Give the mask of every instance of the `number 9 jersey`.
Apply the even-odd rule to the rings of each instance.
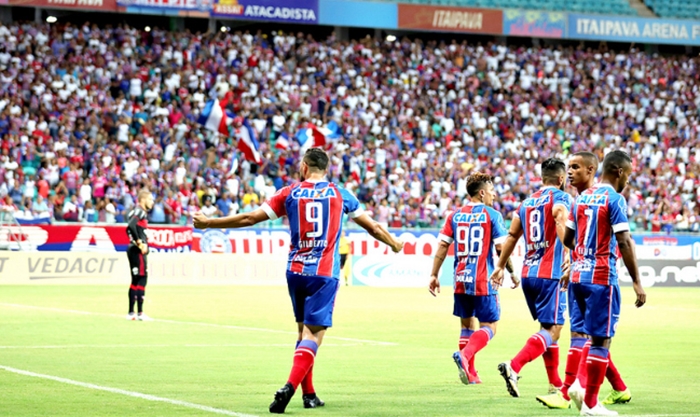
[[[455,294],[463,294],[481,296],[496,294],[489,284],[489,278],[494,268],[494,255],[495,245],[503,243],[507,235],[503,219],[499,212],[481,203],[470,203],[449,215],[438,237],[449,244],[455,243],[454,288]]]
[[[288,216],[291,236],[288,271],[296,274],[312,276],[339,278],[340,272],[340,258],[338,252],[338,244],[341,232],[343,214],[348,214],[350,218],[356,218],[364,213],[357,199],[352,193],[327,181],[312,182],[304,181],[281,189],[261,206],[272,221],[283,216]]]

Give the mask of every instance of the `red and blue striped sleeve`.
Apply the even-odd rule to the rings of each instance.
[[[454,239],[453,218],[455,212],[452,212],[447,218],[443,227],[439,235],[439,239],[449,244],[453,243]]]
[[[504,242],[508,234],[507,230],[505,228],[505,223],[501,214],[494,209],[489,210],[490,214],[491,224],[491,230],[493,242],[494,245],[501,244]]]
[[[630,230],[627,212],[627,205],[625,199],[622,195],[616,193],[611,195],[608,201],[608,209],[612,231],[615,233],[625,232]]]
[[[275,220],[279,218],[287,215],[286,208],[286,201],[290,193],[291,188],[290,186],[286,186],[277,191],[269,200],[262,204],[261,208],[268,216],[271,220]]]
[[[337,187],[342,197],[343,201],[343,212],[347,214],[350,218],[354,219],[364,214],[364,210],[360,206],[359,200],[357,198],[353,193],[343,188]]]
[[[562,205],[569,211],[571,210],[572,202],[572,197],[568,194],[564,192],[560,191],[561,192],[555,192],[554,195],[554,200],[553,205]]]

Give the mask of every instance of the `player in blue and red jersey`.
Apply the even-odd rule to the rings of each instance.
[[[587,378],[584,397],[581,402],[581,415],[610,416],[618,413],[608,410],[598,402],[598,394],[608,367],[609,348],[617,327],[620,313],[620,293],[616,268],[618,247],[631,278],[636,296],[635,306],[640,307],[646,302],[646,295],[640,281],[633,243],[629,230],[626,200],[619,194],[625,188],[632,169],[632,160],[624,151],[612,151],[604,159],[601,183],[594,185],[580,194],[574,203],[568,220],[564,244],[574,252],[571,276],[571,289],[575,302],[583,314],[584,322],[584,332],[591,337],[591,344],[587,357]],[[571,397],[579,405],[574,393],[570,390]]]
[[[291,240],[287,272],[288,287],[299,332],[292,370],[285,386],[276,392],[274,400],[269,408],[271,413],[283,413],[299,385],[302,385],[304,408],[314,408],[325,404],[316,396],[312,381],[312,373],[315,356],[327,329],[332,326],[332,315],[336,294],[339,286],[340,264],[338,245],[341,233],[343,214],[347,214],[374,238],[390,246],[395,253],[401,251],[404,243],[394,238],[388,231],[363,212],[356,197],[351,193],[326,180],[329,161],[327,154],[322,149],[312,148],[305,153],[300,170],[303,181],[281,189],[258,210],[218,219],[208,219],[199,212],[195,217],[195,227],[202,229],[211,227],[222,228],[235,228],[251,226],[266,220],[287,216],[290,224]]]
[[[489,284],[489,277],[494,267],[493,263],[494,249],[498,251],[507,234],[501,215],[491,207],[495,198],[495,192],[491,177],[482,173],[475,173],[468,178],[467,190],[472,202],[448,216],[439,236],[440,244],[434,260],[429,289],[434,296],[440,291],[439,272],[451,244],[455,242],[454,308],[453,314],[461,319],[460,351],[454,353],[453,358],[458,367],[460,380],[466,384],[481,383],[474,365],[474,356],[486,346],[495,333],[500,314],[498,294]],[[481,327],[478,331],[473,331],[474,318],[478,319]],[[513,276],[514,282],[518,285],[518,278]],[[512,266],[509,262],[509,272],[513,272]]]
[[[575,404],[580,408],[583,395],[583,387],[587,381],[586,362],[590,345],[590,341],[585,333],[583,314],[575,301],[572,288],[570,285],[567,292],[569,316],[571,332],[571,344],[567,356],[563,387],[558,391],[549,395],[536,396],[537,400],[549,408],[560,409],[569,408],[571,399],[569,395],[569,389],[575,398]],[[592,152],[579,152],[571,156],[568,164],[567,173],[569,184],[576,189],[579,195],[595,184],[595,177],[599,164],[598,158]],[[609,354],[606,376],[613,388],[610,393],[603,402],[604,405],[629,402],[631,398],[631,393],[625,384],[610,355]],[[573,252],[571,257],[576,257]]]
[[[524,365],[542,355],[551,388],[558,390],[563,386],[558,372],[559,358],[558,341],[564,321],[566,299],[563,286],[569,275],[567,258],[568,254],[562,243],[565,232],[565,225],[572,202],[571,196],[563,191],[566,180],[566,164],[558,159],[552,158],[544,161],[541,166],[543,187],[523,201],[514,215],[508,236],[504,243],[497,265],[491,277],[492,284],[496,289],[502,285],[506,261],[512,253],[519,239],[524,235],[526,250],[522,272],[522,287],[532,318],[540,322],[540,331],[529,338],[522,350],[510,361],[499,364],[498,368],[505,381],[509,393],[514,397],[519,397],[518,381],[520,372]]]

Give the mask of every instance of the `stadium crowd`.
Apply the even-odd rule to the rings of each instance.
[[[119,27],[103,28],[85,25],[14,24],[0,27],[0,209],[19,218],[45,217],[60,221],[121,222],[140,188],[146,186],[157,195],[150,222],[186,224],[198,209],[211,216],[253,210],[280,187],[298,180],[299,145],[278,149],[275,141],[283,134],[290,138],[308,121],[320,125],[335,119],[344,137],[331,143],[332,179],[352,190],[380,222],[393,226],[437,227],[446,212],[461,204],[466,195],[466,178],[474,169],[492,173],[499,196],[496,207],[508,218],[520,200],[539,186],[538,162],[551,155],[566,159],[569,153],[591,149],[602,157],[609,149],[625,148],[635,160],[635,171],[626,193],[634,229],[656,231],[698,231],[700,227],[700,60],[696,57],[650,55],[639,50],[619,51],[600,49],[507,46],[502,44],[446,43],[399,40],[317,41],[302,34],[223,33],[199,34]],[[245,161],[235,149],[234,139],[208,131],[196,122],[199,113],[210,98],[223,99],[255,128],[263,161],[259,166]]]

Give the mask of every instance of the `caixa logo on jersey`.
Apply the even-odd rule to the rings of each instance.
[[[297,199],[303,198],[314,199],[328,199],[336,196],[335,189],[328,187],[322,189],[316,190],[318,189],[298,188],[294,189],[291,194],[292,198]]]
[[[700,261],[689,261],[675,260],[671,261],[655,260],[639,260],[639,271],[641,282],[644,287],[660,286],[681,286],[700,287]],[[632,280],[627,270],[620,259],[617,266],[619,274],[619,281],[623,284],[631,284]]]

